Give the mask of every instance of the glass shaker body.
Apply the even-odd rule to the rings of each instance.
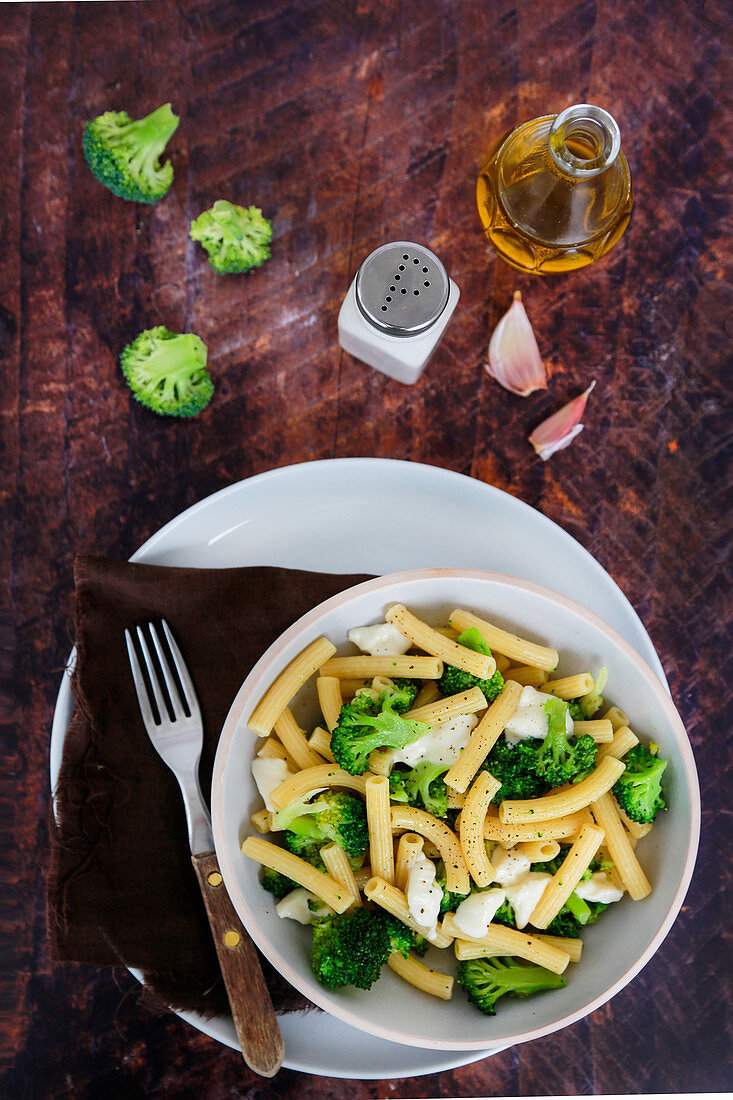
[[[619,127],[606,111],[590,105],[576,105],[556,116],[551,115],[533,119],[501,138],[490,150],[481,167],[477,185],[478,212],[486,235],[499,254],[516,268],[538,274],[560,273],[581,268],[600,258],[618,242],[628,224],[633,204],[633,188],[628,164],[620,148]]]

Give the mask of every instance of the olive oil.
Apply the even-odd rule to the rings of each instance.
[[[633,189],[628,164],[620,148],[620,135],[614,119],[605,110],[589,105],[576,105],[556,116],[550,115],[531,120],[503,136],[490,149],[482,165],[477,183],[477,201],[482,227],[492,245],[506,261],[523,271],[540,274],[555,274],[579,269],[601,258],[618,242],[628,224],[633,204]]]

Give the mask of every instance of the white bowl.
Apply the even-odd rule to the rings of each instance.
[[[369,580],[326,601],[302,617],[268,649],[245,680],[226,719],[217,751],[212,790],[212,812],[216,849],[223,877],[237,912],[258,947],[280,973],[314,1003],[350,1025],[389,1040],[420,1047],[465,1050],[518,1043],[556,1031],[588,1015],[624,987],[655,953],[672,925],[688,888],[696,855],[700,820],[699,788],[692,752],[682,721],[655,674],[630,645],[596,616],[564,597],[545,588],[507,576],[478,570],[422,569]],[[259,741],[247,728],[247,719],[268,685],[311,640],[325,634],[343,654],[355,651],[345,638],[348,628],[383,621],[385,608],[398,601],[434,625],[442,624],[453,607],[465,607],[527,638],[556,648],[561,656],[559,675],[608,667],[607,700],[623,708],[644,743],[653,739],[670,763],[664,775],[668,807],[639,847],[640,860],[654,888],[650,897],[638,903],[625,898],[585,931],[583,959],[567,968],[567,987],[526,999],[502,998],[493,1018],[476,1011],[456,985],[452,1002],[443,1002],[410,987],[386,968],[370,991],[348,989],[333,993],[316,983],[309,964],[311,930],[276,915],[274,900],[259,884],[259,866],[240,852],[241,841],[251,832],[250,814],[262,806],[249,769]],[[302,726],[311,728],[320,719],[312,683],[303,689],[292,707]],[[452,951],[430,952],[427,961],[446,970],[453,967]]]

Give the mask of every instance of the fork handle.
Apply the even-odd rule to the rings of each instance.
[[[284,1044],[269,992],[266,985],[255,946],[238,917],[224,885],[215,852],[211,851],[192,856],[192,862],[197,874],[216,948],[235,1026],[245,1062],[256,1073],[265,1077],[273,1077],[281,1066],[284,1055]]]

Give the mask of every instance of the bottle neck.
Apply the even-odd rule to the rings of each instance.
[[[617,157],[620,150],[620,134],[618,126],[613,117],[603,109],[587,104],[579,104],[568,108],[556,116],[550,129],[549,140],[550,153],[556,165],[564,174],[577,179],[593,177],[607,170]]]

